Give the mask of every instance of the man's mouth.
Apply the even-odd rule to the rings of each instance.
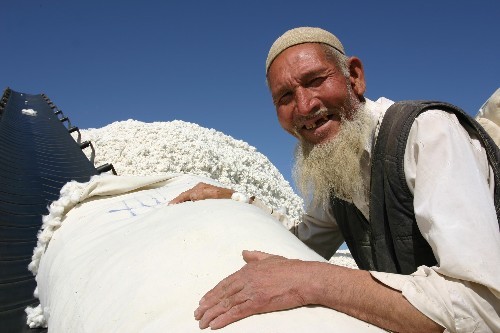
[[[321,117],[322,118],[317,119],[313,122],[307,122],[301,127],[309,130],[311,130],[321,126],[333,118],[333,114],[326,114]]]

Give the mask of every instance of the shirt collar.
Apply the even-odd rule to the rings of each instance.
[[[393,103],[395,102],[384,97],[381,97],[375,101],[365,98],[365,103],[364,107],[367,112],[370,116],[371,121],[370,128],[371,134],[368,139],[365,145],[365,150],[368,154],[369,157],[371,157],[372,150],[375,138],[377,137],[383,117],[386,111]]]

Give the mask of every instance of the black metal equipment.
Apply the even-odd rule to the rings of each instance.
[[[35,333],[46,332],[46,329],[30,329],[26,324],[26,315],[24,311],[27,305],[37,306],[38,300],[32,295],[36,285],[33,275],[27,268],[36,245],[38,231],[42,223],[42,216],[48,213],[48,205],[59,197],[59,191],[66,182],[73,180],[85,183],[92,176],[108,170],[114,171],[112,165],[107,164],[96,169],[81,150],[90,144],[76,142],[70,133],[77,130],[63,113],[44,94],[34,95],[16,92],[7,87],[0,101],[0,331],[6,333]],[[67,121],[68,129],[62,124]]]

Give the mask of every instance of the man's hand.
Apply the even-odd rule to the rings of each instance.
[[[243,257],[247,264],[241,269],[222,281],[202,298],[194,314],[196,320],[199,320],[199,327],[203,329],[209,327],[213,329],[221,328],[231,323],[254,314],[294,308],[308,304],[298,289],[308,284],[300,268],[307,268],[304,261],[287,259],[283,257],[256,251],[243,251]]]
[[[356,270],[321,262],[294,260],[257,251],[243,251],[243,257],[247,264],[242,268],[222,281],[202,298],[194,315],[201,329],[208,328],[217,329],[244,318],[256,314],[294,308],[306,305],[321,305],[334,309],[391,331],[402,332],[443,332],[444,328],[425,316],[408,302],[400,292],[384,285],[374,279],[368,271]]]
[[[175,198],[169,202],[169,205],[181,203],[187,201],[195,201],[209,199],[230,199],[235,190],[220,187],[204,183],[198,183],[197,185],[190,189],[180,194]]]

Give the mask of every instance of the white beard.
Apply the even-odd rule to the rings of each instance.
[[[353,105],[354,112],[350,120],[342,117],[339,131],[336,136],[324,143],[315,145],[302,141],[298,143],[295,152],[295,163],[293,173],[296,185],[306,201],[311,201],[316,205],[320,203],[329,204],[330,195],[351,202],[354,196],[364,191],[363,178],[361,172],[361,158],[370,133],[371,118],[362,104]]]

